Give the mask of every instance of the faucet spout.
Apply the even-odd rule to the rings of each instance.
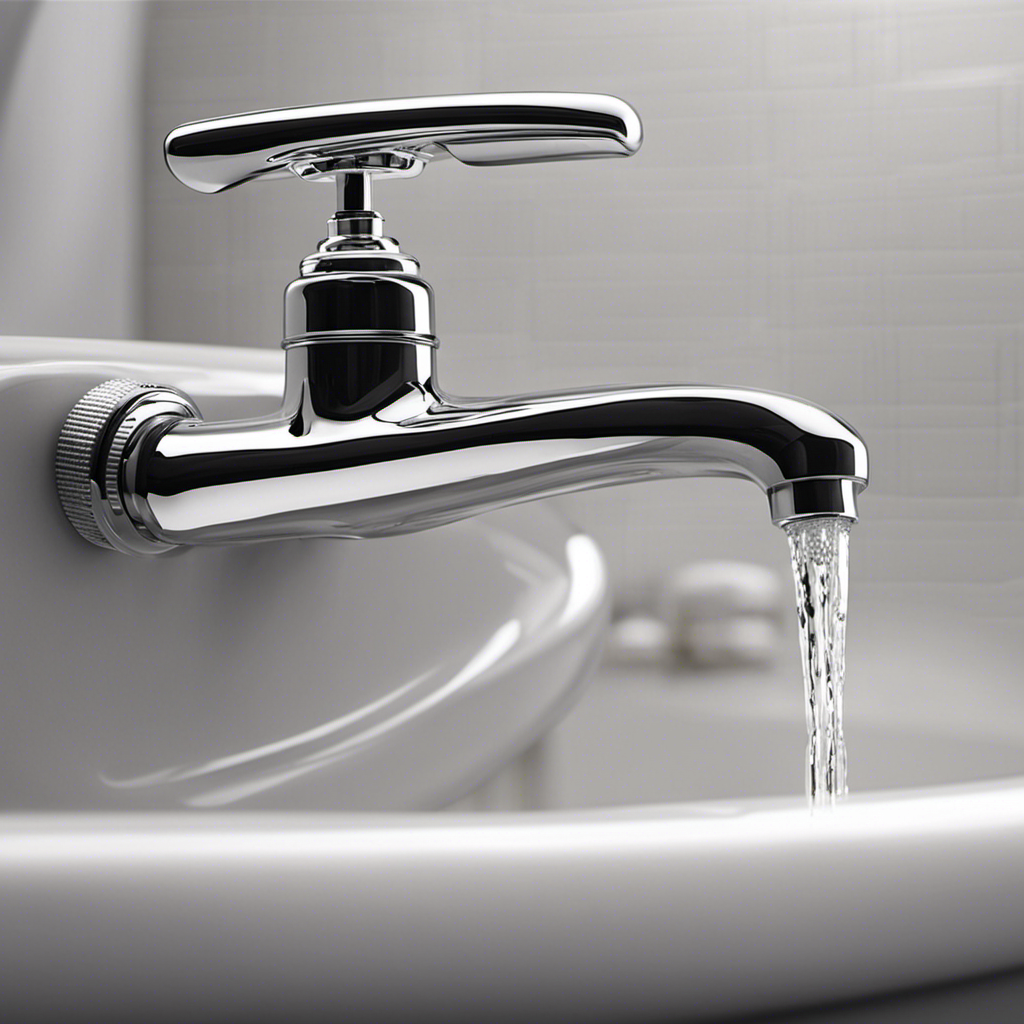
[[[369,537],[423,530],[522,501],[590,488],[671,477],[728,476],[750,479],[765,492],[776,524],[816,514],[856,518],[856,496],[867,483],[867,450],[859,434],[832,414],[801,400],[764,391],[693,385],[610,388],[485,400],[460,400],[445,395],[434,384],[434,349],[426,344],[349,342],[290,347],[284,407],[274,417],[210,424],[197,419],[163,420],[135,448],[125,473],[125,506],[142,530],[163,544],[217,544],[312,536]]]

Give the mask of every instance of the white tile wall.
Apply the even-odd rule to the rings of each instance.
[[[348,98],[482,90],[561,89],[616,92],[631,101],[645,118],[646,144],[635,160],[480,170],[447,163],[410,182],[381,184],[376,197],[389,225],[437,288],[445,386],[454,392],[495,393],[600,383],[693,379],[782,389],[833,407],[863,430],[873,451],[873,479],[854,546],[855,583],[951,593],[980,611],[1024,614],[1024,512],[1020,354],[1024,336],[1024,4],[982,0],[854,2],[397,2],[155,4],[150,7],[147,112],[146,334],[159,338],[264,345],[278,343],[281,290],[317,239],[332,205],[329,191],[296,183],[243,188],[213,199],[189,194],[162,170],[159,140],[178,122],[236,110]],[[766,519],[763,499],[746,483],[697,481],[591,492],[563,502],[602,542],[625,600],[636,599],[669,562],[703,556],[745,557],[785,568],[785,547]]]

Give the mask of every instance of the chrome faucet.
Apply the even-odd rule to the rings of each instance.
[[[58,492],[69,519],[88,541],[124,552],[151,555],[182,545],[239,543],[308,536],[367,537],[422,530],[521,501],[587,488],[667,477],[728,476],[748,478],[765,490],[775,524],[823,514],[856,519],[856,495],[867,485],[867,449],[854,429],[818,406],[770,392],[724,387],[681,385],[598,389],[485,400],[451,399],[437,385],[432,289],[420,276],[418,263],[383,233],[383,220],[371,205],[373,176],[412,176],[443,156],[478,165],[632,156],[642,143],[639,117],[624,101],[602,95],[519,93],[388,100],[263,111],[186,124],[171,132],[164,145],[169,169],[190,188],[211,194],[260,178],[336,179],[338,202],[328,233],[285,292],[285,384],[282,408],[270,417],[206,423],[191,398],[172,387],[121,380],[108,381],[86,394],[70,412],[56,450]]]

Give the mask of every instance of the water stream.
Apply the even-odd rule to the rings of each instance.
[[[843,729],[843,692],[845,669],[845,632],[847,612],[850,519],[830,516],[797,520],[785,527],[790,545],[796,590],[806,704],[808,743],[806,762],[806,785],[809,804],[813,806],[830,806],[847,793],[847,761]]]

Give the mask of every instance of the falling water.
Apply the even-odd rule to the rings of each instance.
[[[806,786],[809,803],[813,806],[831,805],[847,793],[847,765],[843,726],[843,691],[845,668],[845,629],[847,612],[850,520],[834,516],[800,519],[786,526],[792,556],[801,644],[808,733],[806,768]]]

